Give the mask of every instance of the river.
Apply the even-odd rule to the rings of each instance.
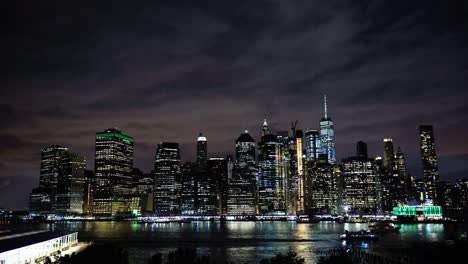
[[[383,234],[377,242],[355,242],[351,243],[339,240],[339,236],[344,230],[355,231],[367,228],[368,223],[348,223],[324,222],[307,224],[303,223],[298,224],[292,221],[222,222],[196,221],[188,223],[160,223],[110,222],[62,222],[50,224],[21,224],[0,226],[1,229],[31,230],[46,229],[69,232],[79,231],[79,241],[92,241],[98,243],[116,242],[128,251],[130,263],[141,264],[146,264],[148,259],[155,253],[166,253],[180,247],[196,248],[199,254],[209,254],[220,263],[258,263],[261,259],[273,256],[277,253],[285,253],[291,250],[295,251],[309,263],[317,263],[317,250],[323,250],[336,247],[355,247],[368,252],[386,256],[404,255],[410,247],[418,243],[429,242],[450,242],[456,232],[466,232],[468,228],[467,224],[396,224],[401,227],[400,233]]]

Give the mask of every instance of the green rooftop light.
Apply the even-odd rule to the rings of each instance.
[[[115,137],[120,138],[126,140],[130,142],[134,142],[134,139],[131,137],[127,136],[117,133],[97,133],[96,136],[96,138],[108,138]]]

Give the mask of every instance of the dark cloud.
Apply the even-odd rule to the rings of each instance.
[[[63,1],[39,1],[9,2],[4,9],[10,15],[3,17],[4,36],[0,45],[2,60],[0,79],[0,133],[5,141],[0,148],[0,156],[3,165],[0,178],[8,180],[18,202],[8,202],[6,206],[23,208],[29,191],[14,178],[21,174],[33,186],[37,180],[41,148],[54,144],[64,145],[86,157],[89,170],[93,168],[94,134],[109,127],[118,127],[136,139],[135,165],[146,171],[152,170],[155,147],[161,140],[181,142],[183,160],[194,159],[196,135],[201,131],[209,138],[209,152],[214,156],[234,152],[234,142],[240,132],[247,128],[257,139],[265,113],[274,130],[290,130],[290,121],[299,120],[299,128],[317,128],[322,114],[322,94],[327,93],[329,100],[329,111],[336,125],[337,155],[341,158],[354,154],[354,142],[361,140],[368,142],[370,154],[382,155],[381,138],[393,137],[396,145],[400,145],[407,156],[409,169],[415,175],[420,175],[417,126],[423,123],[434,124],[442,178],[449,173],[466,170],[462,162],[452,162],[450,157],[467,154],[464,137],[468,131],[465,100],[468,96],[468,37],[466,33],[468,12],[466,1],[378,1],[374,0],[298,1],[216,1],[212,0],[192,1],[177,0],[148,2],[108,1],[85,1],[74,7]]]

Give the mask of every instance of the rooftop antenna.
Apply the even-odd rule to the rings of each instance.
[[[324,118],[327,119],[327,98],[325,93],[324,98]]]

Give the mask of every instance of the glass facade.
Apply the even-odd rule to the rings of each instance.
[[[254,215],[257,213],[256,204],[256,177],[257,173],[256,162],[256,144],[254,140],[246,130],[245,132],[240,135],[236,142],[236,159],[234,165],[232,176],[229,181],[229,186],[227,206],[227,211],[228,215]]]
[[[86,163],[84,158],[75,154],[69,153],[67,148],[61,147],[58,145],[53,145],[48,148],[42,150],[41,155],[41,159],[40,180],[39,187],[34,189],[30,197],[30,211],[34,214],[48,214],[50,213],[59,215],[82,214],[83,210],[84,176],[84,170]]]
[[[320,135],[318,130],[307,130],[305,134],[305,139],[304,137],[305,145],[305,150],[306,160],[317,160],[319,156],[322,152],[321,142]]]
[[[206,168],[207,156],[207,141],[206,137],[201,134],[203,133],[200,133],[198,138],[197,139],[197,154],[196,158],[197,164],[200,168]]]
[[[270,134],[263,134],[262,140],[259,144],[258,171],[257,187],[258,189],[258,205],[260,214],[286,214],[287,204],[287,175],[285,166],[287,162],[284,158],[284,154],[286,150],[284,145],[279,142],[277,136]]]
[[[425,198],[431,200],[436,203],[437,199],[437,193],[436,188],[439,181],[438,162],[435,147],[433,127],[428,125],[424,125],[419,127],[420,140],[420,144],[421,154],[423,166],[423,177],[425,192]]]
[[[335,170],[334,165],[330,164],[326,158],[326,156],[321,156],[321,159],[314,161],[307,161],[305,180],[306,178],[306,194],[305,205],[307,213],[316,214],[329,214],[337,212],[337,183],[334,172]]]
[[[372,159],[356,157],[353,157],[342,160],[342,169],[341,169],[343,180],[343,206],[347,207],[349,213],[375,213],[377,210],[377,199],[376,178],[374,172],[373,163]]]
[[[336,163],[335,142],[334,125],[333,121],[328,117],[327,110],[327,100],[325,95],[324,100],[324,117],[321,119],[320,124],[320,132],[321,146],[322,150],[321,153],[327,155],[329,163],[334,164]]]
[[[106,129],[108,130],[96,134],[95,159],[95,174],[96,178],[94,195],[93,200],[93,215],[102,215],[131,214],[130,204],[132,187],[132,174],[133,164],[134,142],[133,138],[123,134],[120,130],[114,129]]]
[[[154,200],[153,204],[154,212],[157,216],[173,216],[181,214],[181,193],[182,175],[181,171],[179,146],[177,143],[165,142],[161,142],[157,148],[155,160],[154,177],[154,192],[153,196]]]

